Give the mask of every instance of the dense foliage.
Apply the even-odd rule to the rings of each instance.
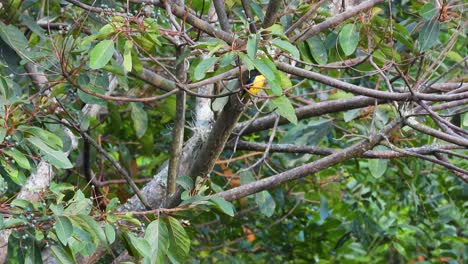
[[[466,82],[466,4],[462,1],[354,1],[202,0],[56,1],[5,0],[0,3],[0,262],[29,263],[243,263],[465,263],[468,258],[468,201],[468,93]],[[267,79],[263,86],[255,82],[257,74]]]

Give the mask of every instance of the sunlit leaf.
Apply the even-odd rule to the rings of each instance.
[[[103,40],[97,44],[89,53],[90,57],[89,66],[92,69],[99,69],[105,66],[111,59],[115,50],[114,46],[114,42],[111,40]]]
[[[343,51],[346,56],[353,54],[357,47],[359,40],[359,30],[358,32],[355,24],[348,24],[344,26],[343,26],[340,32],[338,37],[340,45]]]

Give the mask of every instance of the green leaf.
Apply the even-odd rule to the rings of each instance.
[[[7,150],[3,150],[3,152],[13,158],[18,165],[22,168],[29,170],[31,168],[28,160],[25,155],[16,149],[15,148],[11,148]]]
[[[72,253],[68,251],[64,248],[61,246],[53,246],[49,248],[52,250],[52,253],[57,260],[62,264],[71,264],[76,263],[75,258]]]
[[[268,191],[263,191],[256,194],[255,195],[255,199],[256,203],[259,207],[261,213],[267,217],[271,217],[273,214],[275,210],[276,206],[276,204],[273,198]]]
[[[93,218],[88,215],[75,215],[69,217],[72,221],[78,225],[89,234],[92,235],[94,241],[98,241],[106,248],[108,248],[107,240],[106,235],[102,228],[101,227]]]
[[[137,255],[142,256],[147,258],[151,257],[151,246],[148,242],[148,241],[143,238],[136,237],[134,234],[128,232],[124,233],[126,241],[130,247],[129,252],[130,252],[134,255]]]
[[[440,31],[440,25],[439,21],[435,20],[431,20],[426,22],[425,22],[419,33],[418,39],[420,51],[423,52],[429,49],[434,46],[437,42]]]
[[[298,121],[294,108],[288,98],[284,96],[283,96],[271,99],[271,102],[276,108],[275,112],[281,116],[285,118],[290,122],[296,125],[297,125]]]
[[[90,57],[89,66],[92,69],[99,69],[105,66],[111,59],[115,50],[114,43],[113,41],[109,40],[103,40],[97,44],[89,53]]]
[[[343,51],[346,56],[353,54],[357,47],[359,40],[359,33],[360,32],[356,31],[356,24],[348,24],[344,26],[343,27],[338,35],[340,45]]]
[[[167,253],[169,246],[169,232],[165,223],[159,219],[157,219],[149,224],[146,230],[144,238],[151,246],[151,255],[150,253],[151,264],[164,263],[164,258]]]
[[[225,198],[219,197],[214,196],[209,198],[209,201],[213,202],[218,209],[220,209],[220,211],[232,217],[233,215],[234,217],[234,206],[229,202],[224,199]]]
[[[280,85],[281,83],[281,78],[277,69],[273,62],[267,57],[263,56],[259,59],[257,59],[253,60],[254,65],[257,70],[263,75],[264,75],[274,94],[278,96],[282,96],[282,89]]]
[[[419,15],[424,18],[428,20],[432,19],[435,15],[436,13],[436,9],[434,5],[430,3],[426,4],[419,10]]]
[[[73,231],[73,227],[71,222],[67,217],[63,216],[56,216],[55,218],[54,229],[57,236],[59,240],[62,244],[66,246],[68,240],[71,236]]]
[[[26,208],[32,209],[33,207],[32,203],[30,201],[22,199],[16,198],[18,199],[13,200],[10,205],[16,207],[24,209],[28,209]]]
[[[6,44],[8,44],[12,49],[23,52],[27,49],[28,45],[28,41],[22,32],[16,27],[12,25],[6,25],[2,22],[0,22],[0,36]]]
[[[314,36],[310,38],[306,41],[306,42],[313,58],[318,64],[323,65],[327,63],[328,61],[328,54],[326,49],[322,40],[319,36]]]
[[[168,229],[169,233],[170,243],[168,254],[169,259],[174,263],[184,263],[185,259],[188,257],[188,253],[190,248],[190,240],[185,230],[182,226],[177,219],[169,216],[168,219]]]
[[[369,169],[371,173],[372,176],[376,178],[381,178],[379,177],[383,176],[387,169],[388,163],[388,159],[369,159],[368,162]],[[378,150],[385,150],[388,149],[382,146],[378,146],[373,149]]]
[[[287,74],[283,72],[279,72],[280,77],[281,81],[281,85],[282,89],[288,89],[292,87],[292,83],[288,75],[289,74]]]
[[[2,124],[3,122],[0,122],[0,142],[3,142],[6,135],[7,131],[3,126],[3,124]]]
[[[198,81],[199,80],[203,79],[205,76],[207,71],[217,62],[219,58],[215,57],[211,57],[209,58],[204,58],[196,67],[194,71],[194,79]]]
[[[71,215],[86,214],[86,215],[90,213],[92,208],[92,201],[89,199],[85,198],[85,197],[81,190],[77,190],[77,191],[74,196],[73,199],[68,202],[69,203],[68,207],[64,210],[63,215]]]
[[[394,247],[398,252],[399,253],[406,258],[408,258],[408,255],[405,249],[402,245],[397,242],[394,242],[393,245]]]
[[[129,72],[133,71],[132,70],[132,56],[131,52],[133,47],[133,42],[129,40],[128,39],[125,43],[124,51],[123,56],[123,65],[125,70]]]
[[[245,65],[249,71],[254,69],[255,67],[253,60],[248,57],[248,56],[241,52],[238,53],[238,54],[241,60]]]
[[[116,234],[115,233],[114,227],[110,224],[107,223],[104,227],[104,230],[108,243],[111,244],[115,241]]]
[[[52,133],[48,131],[38,127],[24,126],[18,126],[19,130],[29,134],[31,134],[39,138],[45,143],[52,148],[56,150],[60,150],[63,146],[63,143],[61,138],[55,134]]]
[[[361,109],[351,109],[353,110],[349,110],[343,113],[344,120],[345,122],[349,122],[353,120],[358,117]]]
[[[6,259],[9,261],[4,263],[13,264],[23,264],[25,263],[24,254],[24,249],[20,246],[19,245],[24,241],[21,241],[18,237],[14,235],[14,234],[18,232],[14,232],[13,234],[9,236],[8,243],[8,247]]]
[[[258,43],[259,41],[259,37],[257,34],[253,34],[248,37],[247,46],[246,45],[247,52],[247,56],[248,54],[249,58],[254,59],[256,58],[257,48]]]
[[[275,39],[270,43],[273,45],[279,48],[284,51],[288,52],[289,53],[295,58],[300,59],[300,53],[297,47],[296,47],[288,41],[283,40],[279,39]]]
[[[240,184],[243,185],[256,181],[255,180],[251,171],[244,171],[239,174],[240,180]]]
[[[146,112],[143,108],[143,104],[139,103],[131,103],[131,108],[132,110],[131,115],[133,122],[134,127],[137,137],[140,138],[144,135],[147,129],[148,121],[147,113]]]
[[[327,200],[324,196],[320,195],[320,212],[319,210],[320,218],[319,223],[321,224],[327,217],[328,219],[329,213],[329,209]]]
[[[43,142],[40,138],[36,137],[31,137],[26,139],[29,141],[29,142],[40,150],[43,155],[44,153],[44,159],[48,161],[53,165],[58,168],[68,169],[73,167],[73,166],[64,152],[55,150],[52,149]]]
[[[11,219],[4,220],[3,227],[7,229],[10,228],[19,226],[23,226],[28,224],[28,221],[24,220],[26,219],[9,218]]]
[[[181,176],[176,179],[176,183],[181,186],[184,190],[191,190],[193,188],[194,184],[192,178],[188,176]]]

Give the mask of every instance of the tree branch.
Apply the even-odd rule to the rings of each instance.
[[[468,92],[453,94],[447,94],[443,95],[419,93],[395,93],[375,90],[368,88],[347,83],[321,74],[296,67],[281,62],[277,62],[276,65],[282,71],[319,82],[352,93],[386,100],[403,101],[411,100],[414,97],[421,100],[434,101],[448,101],[459,100],[468,98]]]
[[[215,8],[221,28],[225,31],[229,32],[230,30],[230,25],[225,8],[223,0],[213,0],[213,4]]]
[[[267,28],[271,26],[275,23],[277,17],[278,11],[282,1],[280,0],[270,0],[268,4],[264,19],[263,21],[262,28]]]
[[[362,3],[338,15],[332,17],[328,19],[323,22],[309,28],[299,33],[291,38],[291,41],[296,42],[300,42],[304,41],[313,36],[325,30],[336,26],[340,24],[349,18],[350,18],[367,9],[384,2],[384,0],[370,0]]]
[[[374,105],[376,103],[385,103],[385,101],[363,96],[358,96],[348,99],[340,99],[320,102],[298,108],[294,111],[299,121],[300,120],[316,116],[350,110]],[[247,134],[265,130],[271,128],[275,121],[276,114],[271,114],[257,119],[252,122],[248,121],[242,122],[237,125],[233,133],[238,133],[247,126],[243,133]],[[284,118],[280,118],[279,125],[290,123]]]
[[[402,149],[407,152],[406,153],[388,150],[389,151],[381,150],[369,150],[363,153],[361,157],[363,158],[380,159],[388,159],[406,157],[411,155],[407,153],[414,153],[425,155],[432,154],[450,149],[458,149],[463,148],[457,145],[443,145],[433,144],[435,145],[420,147]],[[333,154],[339,151],[340,149],[327,148],[308,146],[302,146],[291,144],[272,144],[269,150],[272,152],[301,154],[310,154],[324,156]],[[265,151],[269,144],[243,141],[239,141],[235,147],[237,150],[260,151]],[[230,149],[234,148],[234,143],[231,141],[225,146]]]
[[[269,189],[294,180],[302,178],[322,170],[328,167],[336,165],[351,158],[358,157],[377,144],[383,139],[383,136],[389,133],[399,126],[401,120],[395,120],[384,128],[382,129],[381,133],[371,136],[368,140],[364,140],[354,145],[334,153],[323,158],[315,161],[275,175],[248,184],[215,194],[215,195],[223,198],[229,201],[235,200],[261,191]]]

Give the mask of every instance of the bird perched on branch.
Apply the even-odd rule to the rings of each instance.
[[[246,84],[247,89],[250,94],[255,95],[260,92],[263,88],[265,84],[265,77],[257,71],[255,70],[248,72],[249,76],[248,80]]]

